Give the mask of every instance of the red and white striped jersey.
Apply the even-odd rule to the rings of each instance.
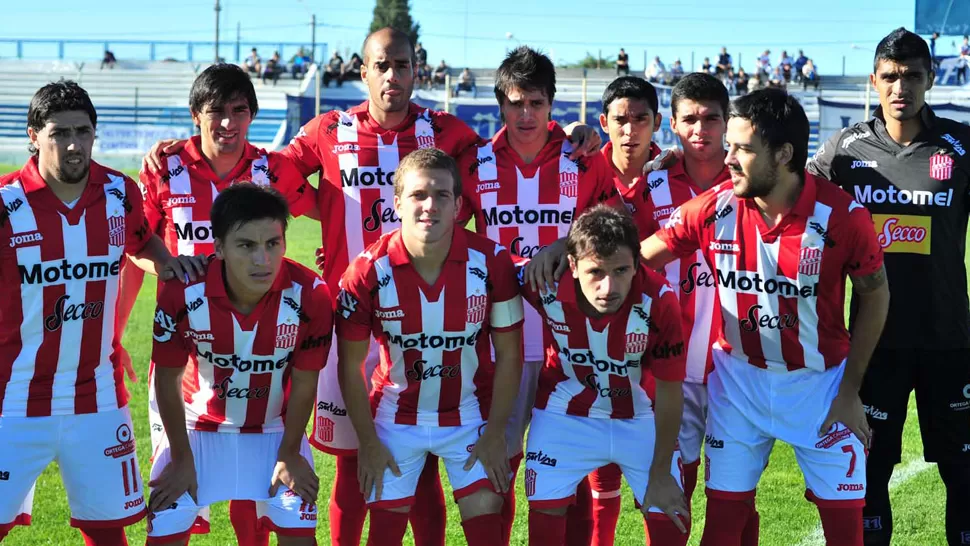
[[[716,346],[738,358],[758,367],[784,371],[807,368],[820,371],[840,364],[847,356],[849,344],[844,315],[846,275],[866,276],[882,267],[883,257],[869,212],[831,182],[806,173],[802,192],[791,211],[776,225],[769,229],[757,205],[751,199],[735,197],[731,182],[724,183],[682,205],[658,234],[672,252],[681,258],[701,251],[714,272],[722,316],[722,330]]]
[[[0,415],[26,417],[93,413],[125,407],[128,397],[115,347],[121,346],[114,334],[120,265],[125,253],[138,254],[151,237],[142,209],[141,195],[134,180],[91,161],[88,182],[78,202],[70,209],[45,185],[34,156],[21,169],[0,178],[0,196],[5,210],[0,211],[0,344]]]
[[[681,304],[684,334],[687,341],[687,369],[685,381],[695,383],[706,383],[707,376],[713,368],[711,349],[719,334],[720,319],[714,277],[700,249],[690,259],[676,259],[665,266],[664,272],[668,282],[675,289]],[[628,189],[616,178],[618,191],[633,215],[642,239],[646,239],[665,225],[675,209],[704,191],[695,184],[684,168],[682,159],[666,170],[653,171],[646,177],[637,178]],[[730,180],[730,174],[726,166],[715,180],[715,185]],[[612,165],[612,144],[608,143],[603,149],[604,155]],[[651,153],[651,158],[661,151],[657,149]]]
[[[660,274],[640,266],[635,275],[627,299],[617,313],[599,318],[590,318],[578,307],[576,282],[570,271],[566,271],[554,291],[544,294],[531,290],[527,284],[520,287],[526,299],[541,315],[546,332],[553,341],[547,349],[545,362],[539,377],[535,407],[557,413],[596,418],[628,419],[653,415],[649,383],[653,377],[668,381],[683,381],[685,374],[685,346],[681,328],[680,309],[674,292]]]
[[[238,312],[228,298],[223,275],[224,261],[217,259],[210,262],[205,278],[187,285],[178,280],[161,283],[154,320],[153,363],[163,367],[186,367],[182,388],[188,429],[212,432],[245,433],[278,432],[284,429],[282,414],[285,406],[288,382],[293,368],[312,371],[322,369],[326,363],[333,327],[332,298],[326,284],[312,270],[286,258],[272,287],[248,316]]]
[[[325,256],[324,278],[335,287],[351,260],[386,233],[401,226],[393,207],[393,177],[399,163],[409,153],[420,148],[438,148],[454,157],[480,140],[477,134],[458,118],[447,113],[432,111],[411,103],[408,118],[397,127],[385,130],[368,114],[368,100],[346,112],[332,111],[318,116],[305,125],[282,153],[291,158],[305,176],[321,170],[321,178],[317,196],[322,226],[322,243]]]
[[[612,156],[613,148],[612,142],[608,141],[600,150],[613,176],[614,184],[627,210],[634,219],[639,235],[644,239],[646,234],[656,230],[654,226],[656,225],[644,211],[649,203],[650,189],[644,181],[644,176],[637,177],[630,186],[625,186],[621,178],[620,173],[613,162]],[[657,157],[663,150],[654,142],[650,142],[650,155],[648,161]]]
[[[267,152],[246,142],[242,158],[230,174],[221,180],[213,171],[201,152],[201,137],[193,136],[179,154],[167,157],[167,171],[161,175],[142,170],[140,174],[146,216],[150,229],[161,237],[172,254],[190,255],[209,254],[214,252],[210,218],[212,204],[219,192],[235,183],[248,182],[275,187],[286,198],[293,216],[300,216],[313,206],[313,193],[305,178],[288,158],[277,152]]]
[[[611,170],[599,153],[573,161],[568,157],[573,147],[563,131],[555,122],[549,122],[550,137],[545,146],[531,163],[526,164],[508,142],[505,126],[491,140],[464,152],[458,162],[463,181],[464,202],[459,222],[474,216],[477,231],[509,249],[516,262],[531,258],[544,247],[567,235],[573,219],[597,204],[607,202],[619,208],[622,204],[613,183]],[[541,320],[533,309],[527,307],[523,334],[525,349],[525,362],[541,361],[549,339],[544,340]]]
[[[434,426],[455,426],[479,423],[487,419],[491,399],[493,375],[489,336],[491,331],[509,331],[521,327],[523,309],[511,257],[506,249],[479,235],[455,228],[449,254],[434,285],[429,285],[412,266],[399,229],[384,235],[354,261],[343,276],[337,302],[337,338],[358,341],[376,337],[380,346],[380,364],[373,377],[371,399],[376,419],[399,424]]]

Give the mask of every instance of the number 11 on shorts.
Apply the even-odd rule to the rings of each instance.
[[[126,497],[138,492],[139,484],[137,463],[135,458],[125,460],[121,461],[121,465],[124,489],[124,493]]]

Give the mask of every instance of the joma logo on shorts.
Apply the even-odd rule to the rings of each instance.
[[[861,491],[865,490],[863,484],[838,484],[837,488],[837,492]]]
[[[144,497],[140,497],[130,501],[126,501],[124,505],[124,510],[128,510],[132,508],[135,508],[144,504]]]

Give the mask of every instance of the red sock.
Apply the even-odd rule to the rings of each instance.
[[[686,533],[681,532],[670,518],[665,514],[650,513],[645,519],[649,519],[649,539],[650,543],[666,546],[686,546],[690,533],[690,527],[687,522],[681,519],[687,529]]]
[[[332,493],[329,504],[329,520],[332,546],[359,546],[367,510],[365,500],[360,492],[357,476],[357,456],[337,456],[336,461],[336,469]]]
[[[593,510],[591,488],[588,477],[582,480],[577,488],[576,497],[576,502],[568,507],[566,517],[566,546],[589,546],[592,539],[593,529],[592,514]]]
[[[593,513],[592,515],[593,529],[591,546],[613,546],[615,538],[617,524],[621,508],[621,498],[617,491],[617,496],[611,496],[607,498],[601,498],[593,497],[592,502]]]
[[[123,527],[115,527],[111,528],[80,528],[79,530],[82,534],[85,546],[128,546],[128,542]]]
[[[411,509],[409,518],[416,546],[445,546],[445,533],[446,511],[445,500],[440,478],[438,460],[437,456],[429,454],[426,460],[426,464],[419,478],[415,495],[415,502]]]
[[[862,520],[863,508],[859,506],[818,506],[822,526],[827,546],[863,546],[863,533]]]
[[[268,546],[269,542],[269,530],[261,527],[258,523],[255,501],[247,500],[231,500],[229,506],[229,513],[230,521],[236,535],[238,546]]]
[[[753,505],[753,509],[749,518],[744,528],[741,539],[741,546],[759,546],[760,522],[760,516]]]
[[[566,517],[547,514],[530,509],[529,516],[529,546],[564,546],[566,538]]]
[[[514,484],[515,484],[517,473],[523,457],[521,453],[510,459],[510,465],[512,472],[511,484],[507,493],[505,494],[501,514],[503,529],[503,545],[508,546],[510,542],[510,537],[516,513],[516,497]]]
[[[500,513],[482,515],[462,522],[462,525],[468,546],[495,546],[502,543],[503,535],[502,519]]]
[[[4,541],[3,540],[7,535],[12,527],[12,525],[0,525],[0,542]]]
[[[692,495],[696,487],[698,472],[700,461],[699,460],[682,466],[682,476],[684,488],[684,494],[689,508],[691,504]]]
[[[403,543],[403,538],[407,529],[408,519],[409,514],[405,512],[396,512],[380,509],[375,509],[370,511],[370,518],[369,535],[367,546],[399,546]]]
[[[739,499],[729,500],[708,494],[708,499],[704,530],[700,546],[740,546],[743,530],[753,511],[751,500]]]

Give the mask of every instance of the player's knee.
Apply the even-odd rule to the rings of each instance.
[[[500,513],[504,501],[503,497],[491,490],[486,488],[482,488],[457,500],[460,514],[463,521],[471,519],[483,515]]]
[[[530,507],[530,511],[552,516],[564,517],[567,513],[569,506],[561,506],[563,507],[538,508]]]

